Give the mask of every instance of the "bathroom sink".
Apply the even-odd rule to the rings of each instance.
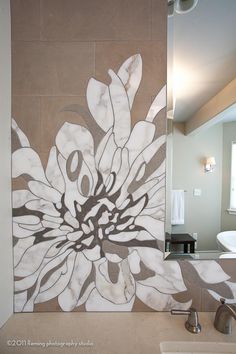
[[[236,343],[208,342],[180,342],[175,341],[171,342],[161,342],[160,344],[161,354],[177,354],[181,353],[182,354],[235,354],[236,352]]]

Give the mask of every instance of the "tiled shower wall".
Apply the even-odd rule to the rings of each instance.
[[[165,1],[121,0],[112,1],[108,0],[72,0],[68,1],[54,0],[12,0],[12,36],[13,114],[21,128],[29,138],[33,146],[39,153],[43,160],[47,159],[49,150],[54,142],[56,134],[62,124],[66,120],[72,123],[80,123],[79,117],[75,113],[61,112],[62,107],[75,103],[85,105],[86,101],[85,97],[87,84],[91,76],[106,83],[110,80],[107,72],[109,68],[116,70],[129,57],[137,53],[141,54],[143,61],[143,77],[141,86],[133,108],[133,119],[143,119],[151,103],[153,97],[164,85],[166,81],[166,32]]]
[[[111,82],[106,71],[110,68],[117,72],[121,64],[128,58],[137,53],[141,54],[143,65],[143,72],[142,81],[135,100],[132,111],[132,123],[144,119],[151,103],[156,95],[166,83],[166,0],[68,0],[11,0],[12,22],[12,116],[16,119],[17,123],[29,139],[34,150],[37,151],[45,167],[47,162],[49,151],[54,144],[55,138],[57,133],[65,121],[77,124],[83,124],[82,118],[77,114],[63,109],[67,106],[78,104],[86,106],[86,90],[89,78],[93,77],[107,84]],[[209,285],[211,276],[199,277],[201,272],[185,261],[179,263],[187,290],[173,295],[176,301],[184,302],[193,301],[193,306],[203,310],[213,310],[218,304],[209,293],[207,289],[211,289],[225,297],[232,298],[232,293],[222,280],[217,281],[213,275],[213,285]],[[35,304],[34,311],[59,311],[60,307],[55,299],[43,303]],[[229,260],[222,262],[223,269],[229,276],[229,281],[236,281],[235,262]],[[158,135],[165,134],[165,112],[162,111],[158,123]],[[27,181],[24,176],[13,181],[13,189],[24,189]],[[132,311],[151,310],[140,300],[136,298]],[[213,267],[213,272],[218,271]],[[84,310],[82,305],[79,310]]]

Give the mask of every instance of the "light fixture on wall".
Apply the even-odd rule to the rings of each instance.
[[[206,158],[204,165],[204,168],[205,172],[213,172],[214,169],[216,165],[215,157],[211,156],[213,157],[210,157]]]
[[[175,12],[179,14],[184,14],[189,12],[193,10],[196,6],[198,2],[198,0],[167,0],[168,2],[168,16],[172,16],[174,13]]]

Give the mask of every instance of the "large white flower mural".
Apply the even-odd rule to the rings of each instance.
[[[95,149],[95,136],[84,126],[66,123],[62,126],[57,135],[55,145],[51,148],[45,172],[38,155],[31,147],[27,138],[14,120],[12,126],[20,146],[12,155],[12,167],[13,179],[23,175],[28,175],[28,189],[13,191],[13,234],[16,241],[14,248],[15,302],[15,311],[34,311],[34,305],[57,298],[62,311],[70,311],[84,304],[87,311],[131,311],[136,297],[154,310],[167,310],[172,307],[187,308],[191,305],[191,301],[181,303],[176,301],[172,295],[186,290],[178,263],[173,261],[163,262],[165,185],[165,163],[164,158],[160,161],[156,157],[165,143],[165,136],[158,136],[153,120],[166,105],[166,91],[165,87],[158,93],[145,119],[138,121],[131,130],[131,113],[132,105],[142,77],[142,61],[140,55],[134,55],[124,62],[117,74],[109,69],[111,82],[109,86],[90,78],[87,89],[87,101],[90,112],[103,134]]]

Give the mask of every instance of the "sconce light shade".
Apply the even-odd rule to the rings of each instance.
[[[214,168],[216,165],[215,157],[208,157],[207,159],[206,157],[205,168],[205,172],[213,172]]]
[[[193,10],[196,6],[198,2],[198,0],[167,0],[168,6],[168,17],[172,17],[174,15],[174,11],[175,12],[179,14],[184,14],[189,12]]]
[[[175,5],[175,9],[176,13],[181,14],[187,13],[193,10],[196,6],[198,2],[198,0],[176,0]]]

